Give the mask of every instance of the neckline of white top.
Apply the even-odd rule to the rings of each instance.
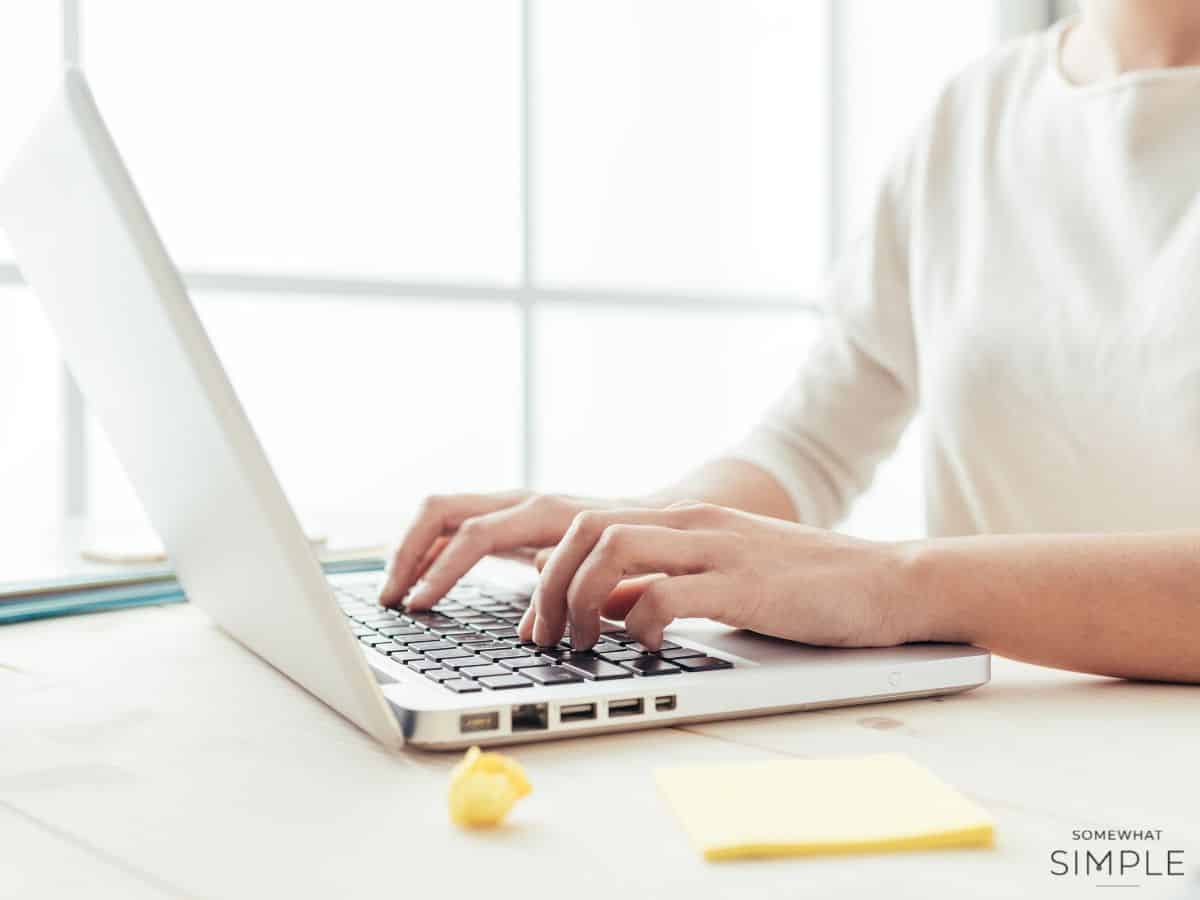
[[[1188,79],[1200,79],[1200,65],[1141,69],[1122,73],[1113,77],[1086,84],[1080,84],[1071,80],[1063,69],[1061,56],[1065,35],[1079,22],[1079,16],[1075,15],[1064,19],[1047,31],[1049,67],[1054,81],[1064,90],[1079,97],[1104,95],[1149,83],[1164,82],[1176,83]]]

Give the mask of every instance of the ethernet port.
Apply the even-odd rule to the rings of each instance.
[[[512,706],[511,715],[511,728],[514,733],[547,730],[548,726],[548,707],[544,702],[537,704],[520,704]]]

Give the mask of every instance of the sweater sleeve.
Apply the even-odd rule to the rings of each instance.
[[[762,419],[726,456],[751,462],[773,476],[790,496],[799,522],[829,528],[845,517],[853,500],[869,486],[877,464],[893,451],[917,405],[917,355],[909,290],[907,200],[901,171],[894,171],[880,188],[868,226],[840,260],[827,284],[823,331],[793,382],[768,410]]]

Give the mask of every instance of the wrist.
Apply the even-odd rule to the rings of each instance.
[[[892,576],[889,593],[893,613],[896,617],[897,629],[903,636],[904,642],[934,641],[941,642],[970,642],[959,616],[962,606],[954,602],[952,562],[943,542],[928,539],[898,542],[890,545],[891,571]]]

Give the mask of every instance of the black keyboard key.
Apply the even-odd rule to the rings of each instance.
[[[708,656],[700,656],[677,659],[675,663],[686,671],[707,671],[733,668],[732,664],[725,660]]]
[[[420,658],[408,662],[407,665],[415,671],[422,672],[442,667],[436,662],[428,659]]]
[[[568,655],[572,652],[569,647],[558,646],[552,647],[537,647],[535,651],[545,657],[556,660]]]
[[[644,676],[656,676],[681,673],[681,669],[673,663],[654,656],[641,656],[636,659],[623,662],[622,664]]]
[[[436,633],[437,637],[447,640],[458,641],[459,638],[477,636],[477,632],[462,627],[457,629],[440,631]]]
[[[425,671],[424,675],[434,681],[441,682],[457,678],[460,676],[452,670],[439,668]]]
[[[405,615],[410,621],[418,623],[426,627],[430,627],[440,624],[448,624],[455,621],[437,613],[427,612],[410,612]]]
[[[459,673],[463,676],[472,678],[476,680],[490,676],[507,675],[511,673],[508,670],[498,665],[493,664],[460,669]]]
[[[373,613],[359,618],[359,620],[365,624],[384,623],[396,620],[396,615],[388,610],[376,607]]]
[[[691,657],[703,656],[702,651],[678,646],[662,650],[659,655],[664,659],[673,660]]]
[[[625,645],[626,649],[634,652],[643,653],[649,652],[648,648],[643,644],[639,642],[632,642]]]
[[[459,670],[474,666],[480,666],[489,664],[488,660],[480,656],[474,655],[447,659],[442,661],[442,666]]]
[[[487,643],[477,643],[470,646],[471,652],[482,653],[485,651],[496,651],[513,649],[512,644],[505,642],[493,640]]]
[[[460,658],[471,655],[467,649],[456,647],[452,647],[447,649],[441,649],[428,651],[424,651],[426,657],[437,661],[441,661],[456,658]]]
[[[407,644],[410,648],[423,653],[433,650],[455,649],[456,645],[448,641],[436,640],[431,635],[424,641],[415,642]]]
[[[414,644],[433,642],[436,636],[423,632],[418,632],[414,634],[398,634],[389,636],[393,642],[410,646]]]
[[[389,636],[404,635],[423,635],[427,633],[421,629],[408,625],[397,624],[378,629],[379,633]]]
[[[602,658],[610,662],[620,663],[639,658],[644,655],[634,651],[622,650],[617,652],[605,652],[599,654]]]
[[[463,693],[478,692],[482,690],[479,684],[468,679],[456,678],[457,679],[448,680],[441,682],[442,686],[447,688],[457,693]]]
[[[430,631],[438,633],[452,632],[465,633],[470,629],[466,628],[460,621],[454,620],[450,620],[447,622],[440,622],[429,625],[428,627]]]
[[[450,638],[461,645],[471,645],[490,644],[495,643],[490,635],[474,632],[468,634],[451,636]]]
[[[477,652],[481,655],[493,660],[499,660],[531,656],[526,651],[510,648],[485,650],[478,647],[472,647],[473,652]]]
[[[484,685],[494,690],[500,690],[522,688],[532,686],[530,681],[516,674],[509,673],[504,675],[484,677],[479,679],[479,683]]]
[[[491,614],[506,612],[510,612],[511,608],[507,602],[500,602],[489,600],[489,601],[472,604],[472,608]]]
[[[557,666],[548,666],[525,668],[521,670],[521,674],[539,683],[548,685],[579,682],[583,680],[581,676],[570,670]]]
[[[498,660],[499,664],[504,666],[509,669],[518,670],[531,667],[544,667],[548,664],[545,659],[530,655],[517,657],[505,658]]]
[[[679,645],[672,642],[665,640],[661,642],[659,650],[661,651],[666,650],[678,649]]]
[[[623,630],[619,629],[605,634],[606,639],[617,643],[624,644],[636,642],[638,639]]]
[[[460,609],[450,611],[443,614],[461,623],[465,621],[473,618],[477,615],[474,611],[464,607]]]
[[[560,659],[560,665],[569,668],[589,680],[601,681],[632,677],[632,673],[622,667],[602,659],[597,655],[589,653],[572,653]]]
[[[485,633],[489,634],[496,638],[507,639],[516,639],[518,636],[517,628],[509,626],[503,627],[488,627],[484,629]]]

